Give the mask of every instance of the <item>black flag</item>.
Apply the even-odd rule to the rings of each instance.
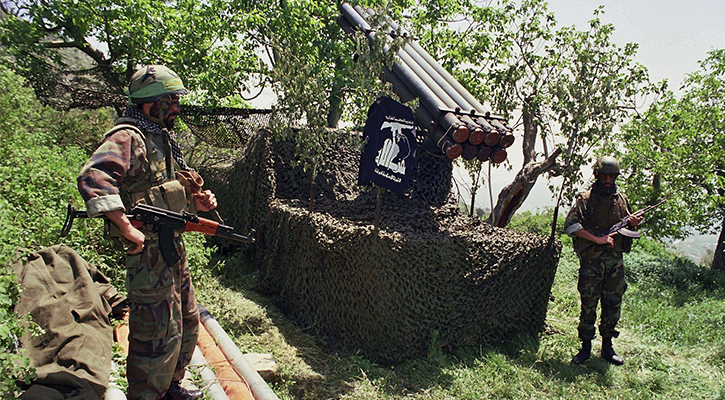
[[[412,110],[392,99],[385,97],[381,97],[369,108],[367,120],[364,129],[364,136],[368,141],[364,148],[360,165],[359,184],[370,182],[403,195],[415,167],[416,136],[415,129],[415,118]]]

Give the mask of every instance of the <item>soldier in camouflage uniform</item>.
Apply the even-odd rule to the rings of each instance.
[[[127,91],[131,104],[83,168],[78,177],[78,188],[85,201],[89,216],[106,216],[111,234],[129,243],[126,284],[129,304],[129,353],[127,361],[128,397],[132,399],[196,399],[204,395],[199,391],[190,391],[179,385],[194,351],[197,340],[199,317],[181,233],[175,233],[174,246],[182,260],[171,266],[161,255],[157,233],[133,227],[125,213],[138,203],[144,203],[176,211],[206,211],[214,209],[217,204],[214,194],[208,190],[189,195],[176,176],[176,169],[196,174],[186,165],[172,131],[175,119],[180,111],[179,96],[187,93],[178,74],[163,66],[153,65],[141,68],[132,77]]]
[[[631,239],[617,234],[606,236],[596,236],[629,215],[628,226],[635,227],[642,221],[641,217],[631,215],[631,208],[627,197],[619,191],[615,182],[620,170],[617,160],[612,157],[601,157],[594,166],[595,183],[589,191],[580,193],[575,204],[568,214],[564,226],[566,233],[572,236],[575,251],[590,245],[579,254],[580,264],[578,287],[581,298],[581,310],[578,335],[582,342],[582,349],[572,358],[572,363],[580,364],[589,359],[591,352],[591,342],[595,335],[596,309],[601,301],[601,316],[599,330],[602,340],[601,356],[607,361],[620,366],[624,361],[622,357],[616,354],[612,346],[612,338],[619,335],[616,326],[620,318],[622,298],[627,286],[624,279],[623,252],[628,252],[631,246]]]

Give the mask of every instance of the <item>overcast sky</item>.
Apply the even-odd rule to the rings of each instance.
[[[725,47],[725,0],[549,0],[549,9],[555,13],[559,25],[567,26],[576,24],[580,28],[585,28],[587,21],[591,19],[593,10],[600,5],[604,5],[605,14],[600,19],[615,26],[613,37],[614,42],[621,46],[629,42],[639,43],[639,48],[636,60],[648,68],[652,81],[658,81],[667,78],[673,90],[678,88],[685,74],[693,72],[699,68],[697,61],[705,58],[708,51]]]

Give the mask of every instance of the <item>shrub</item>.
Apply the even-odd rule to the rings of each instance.
[[[508,224],[507,228],[518,231],[530,233],[542,236],[549,236],[551,233],[551,226],[553,219],[554,211],[554,207],[546,207],[543,209],[537,209],[536,214],[529,211],[524,211],[516,213]],[[566,215],[561,215],[561,209],[557,219],[557,226],[555,234],[557,237],[562,236],[564,220]]]
[[[61,113],[41,105],[31,90],[23,86],[23,80],[4,67],[0,66],[0,82],[4,89],[0,96],[0,165],[0,274],[0,392],[12,399],[17,388],[16,381],[28,382],[34,376],[27,357],[18,352],[18,338],[26,332],[24,326],[30,326],[28,317],[14,315],[14,306],[19,299],[21,289],[17,284],[10,264],[23,254],[64,241],[90,261],[105,267],[105,272],[109,271],[114,252],[96,234],[97,221],[76,224],[70,237],[62,240],[59,235],[69,203],[78,207],[82,202],[76,188],[75,177],[88,156],[84,149],[67,140],[89,129],[78,114]]]

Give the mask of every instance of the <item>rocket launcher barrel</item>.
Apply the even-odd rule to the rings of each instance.
[[[410,40],[397,53],[397,58],[392,67],[384,69],[384,80],[392,84],[393,89],[404,103],[416,97],[420,98],[420,105],[416,111],[416,123],[429,133],[424,143],[434,143],[447,157],[454,159],[462,155],[467,159],[490,160],[495,163],[501,162],[506,159],[507,154],[504,148],[511,146],[513,139],[512,130],[504,124],[502,118],[490,115],[478,101],[415,41]],[[372,44],[375,40],[375,29],[366,19],[373,15],[373,10],[364,11],[359,5],[354,7],[347,3],[340,5],[341,15],[338,19],[338,23],[346,33],[351,33],[353,30],[363,32]],[[382,24],[389,28],[386,33],[394,37],[400,33],[398,24],[388,19]],[[383,49],[386,54],[390,50],[386,45]]]
[[[461,122],[453,113],[447,112],[440,112],[441,109],[446,109],[445,105],[421,80],[408,66],[401,62],[395,62],[392,68],[392,72],[415,94],[420,98],[422,104],[430,111],[440,118],[438,123],[447,131],[452,132],[453,137],[458,140],[465,141],[469,134],[468,127]],[[351,25],[363,31],[371,42],[375,41],[372,28],[363,17],[356,9],[362,12],[362,9],[354,8],[345,2],[341,7],[342,13]],[[382,51],[389,51],[387,45]]]

